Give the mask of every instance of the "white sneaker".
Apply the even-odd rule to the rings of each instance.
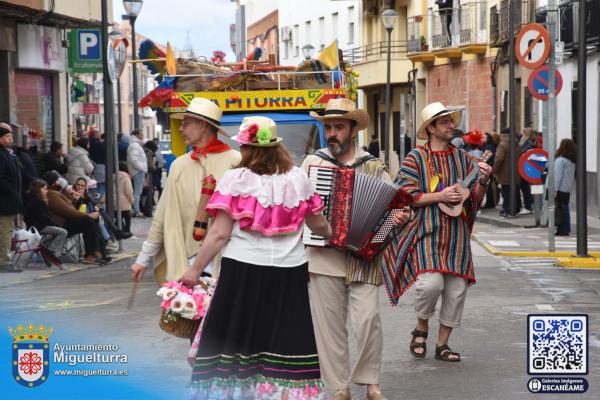
[[[106,244],[106,250],[110,251],[112,253],[116,252],[119,250],[119,246],[118,243],[111,240],[108,240]]]
[[[528,209],[524,208],[517,214],[520,215],[528,215],[532,213],[532,211]]]

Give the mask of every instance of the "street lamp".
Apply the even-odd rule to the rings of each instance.
[[[389,145],[390,131],[391,97],[391,34],[398,17],[398,13],[392,9],[387,9],[382,12],[381,17],[387,33],[387,68],[386,91],[386,97],[385,128],[383,140],[384,156],[384,161],[386,165],[389,165]]]
[[[123,5],[129,18],[132,31],[132,73],[133,77],[132,81],[133,87],[133,102],[134,124],[134,129],[139,129],[139,117],[137,89],[137,67],[135,62],[136,58],[136,45],[135,22],[141,10],[143,4],[143,0],[123,0]]]
[[[302,51],[303,55],[306,60],[310,60],[312,57],[314,50],[315,49],[313,45],[309,44],[306,44],[306,45],[302,47]]]

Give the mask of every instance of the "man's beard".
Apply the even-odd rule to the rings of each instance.
[[[335,156],[343,155],[344,154],[349,150],[351,144],[351,140],[349,137],[346,141],[340,142],[336,139],[331,138],[327,143],[327,147],[331,153]]]

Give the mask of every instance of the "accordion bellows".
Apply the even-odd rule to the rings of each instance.
[[[304,241],[306,245],[322,247],[326,245],[348,249],[364,260],[369,261],[382,251],[396,233],[392,218],[396,211],[410,205],[413,200],[410,194],[396,185],[384,181],[373,176],[358,172],[352,168],[340,168],[320,166],[310,166],[309,171],[309,178],[316,187],[317,191],[322,197],[325,205],[324,213],[332,228],[332,238],[327,242],[321,237],[313,234],[307,226],[304,230]]]
[[[296,167],[286,174],[276,175],[258,175],[245,168],[235,169],[227,172],[220,180],[207,206],[207,213],[214,217],[219,209],[226,212],[234,219],[239,221],[240,229],[260,232],[263,236],[270,236],[298,231],[304,222],[305,215],[320,213],[324,206],[323,202],[303,171]]]

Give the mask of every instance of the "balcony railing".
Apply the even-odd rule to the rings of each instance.
[[[427,40],[425,36],[426,33],[422,27],[423,27],[427,18],[423,16],[414,16],[408,18],[407,23],[407,53],[413,53],[420,52],[428,50],[428,44]]]
[[[460,7],[432,11],[430,16],[431,42],[430,48],[433,50],[446,47],[457,47],[459,43],[460,33]]]
[[[459,22],[460,26],[460,45],[477,44],[487,44],[487,2],[472,2],[459,6],[460,18]]]
[[[344,60],[350,64],[365,63],[363,62],[383,60],[387,59],[387,41],[382,41],[368,44],[355,48],[344,50],[343,54]],[[391,41],[391,59],[407,59],[406,55],[407,49],[407,41]]]
[[[430,48],[434,50],[447,47],[455,47],[474,44],[487,44],[488,40],[487,35],[487,2],[483,1],[473,1],[464,3],[457,7],[432,11],[430,16],[431,42]]]

